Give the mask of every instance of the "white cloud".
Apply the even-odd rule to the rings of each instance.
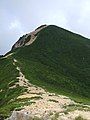
[[[50,15],[46,15],[48,16],[42,18],[43,23],[42,21],[43,24],[45,21],[45,23],[50,25],[51,24],[63,27],[67,28],[67,21],[66,17],[63,12],[60,11],[56,14],[50,13]]]
[[[15,29],[20,27],[20,25],[19,21],[15,20],[16,21],[11,22],[9,28],[10,29]]]
[[[15,20],[11,22],[9,26],[10,31],[11,30],[16,30],[20,32],[18,33],[22,33],[20,34],[24,33],[22,29],[21,23],[17,20]]]
[[[85,16],[89,14],[90,14],[90,0],[87,0],[83,2],[82,5],[82,15],[86,15]]]

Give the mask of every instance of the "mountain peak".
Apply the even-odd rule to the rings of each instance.
[[[25,35],[24,35],[21,37],[19,39],[12,47],[12,50],[20,47],[29,45],[33,43],[37,37],[38,33],[43,29],[47,27],[46,23],[45,25],[42,25],[37,28],[33,31]]]

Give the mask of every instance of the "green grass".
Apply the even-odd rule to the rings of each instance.
[[[49,101],[53,102],[58,103],[58,101],[53,99],[49,99]]]
[[[53,120],[58,120],[59,114],[60,113],[55,113],[54,117],[50,119]]]
[[[14,65],[13,67],[13,60],[10,56],[9,58],[5,59],[7,58],[0,59],[0,91],[1,89],[0,94],[0,115],[4,116],[4,117],[8,116],[13,109],[17,107],[18,104],[12,103],[12,105],[10,101],[14,101],[15,103],[16,98],[22,93],[25,91],[25,88],[18,86],[16,88],[10,89],[9,87],[13,86],[18,80],[16,78],[18,75],[19,74],[15,67]]]
[[[84,106],[80,104],[74,105],[76,104],[71,104],[73,105],[67,105],[63,107],[67,110],[64,111],[65,114],[69,114],[67,113],[77,110],[84,111],[82,110],[86,111],[90,111],[90,107]]]
[[[76,120],[87,120],[85,119],[80,116],[79,116],[74,119]]]
[[[0,115],[4,116],[5,117],[11,116],[10,115],[13,110],[15,110],[17,111],[23,109],[23,106],[27,106],[32,104],[33,103],[34,104],[36,102],[28,101],[19,102],[16,100],[14,101],[9,103],[4,106],[3,105],[0,109]]]

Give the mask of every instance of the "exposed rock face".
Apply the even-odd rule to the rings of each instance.
[[[64,112],[60,113],[50,113],[50,112],[49,110],[47,114],[47,112],[43,114],[43,117],[39,116],[38,118],[36,114],[36,117],[35,115],[31,115],[33,114],[29,111],[30,112],[23,110],[21,111],[13,111],[12,115],[8,118],[5,120],[76,120],[77,117],[79,119],[77,120],[81,119],[79,120],[90,120],[89,117],[90,119],[90,112],[88,111],[83,111],[77,110],[70,112],[67,113],[69,114],[62,113]],[[2,118],[1,120],[3,120]]]
[[[36,39],[39,32],[46,27],[47,27],[47,25],[43,25],[39,27],[34,31],[22,36],[23,37],[20,37],[18,41],[13,45],[12,50],[17,48],[20,47],[27,45],[29,45],[34,42],[35,38]]]

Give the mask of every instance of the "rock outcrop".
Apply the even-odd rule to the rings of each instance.
[[[47,27],[47,25],[43,25],[41,26],[36,29],[34,30],[36,31],[34,31],[22,36],[23,37],[20,37],[18,41],[12,46],[12,50],[17,48],[20,47],[32,44],[35,40],[37,37],[39,32],[46,27]]]

